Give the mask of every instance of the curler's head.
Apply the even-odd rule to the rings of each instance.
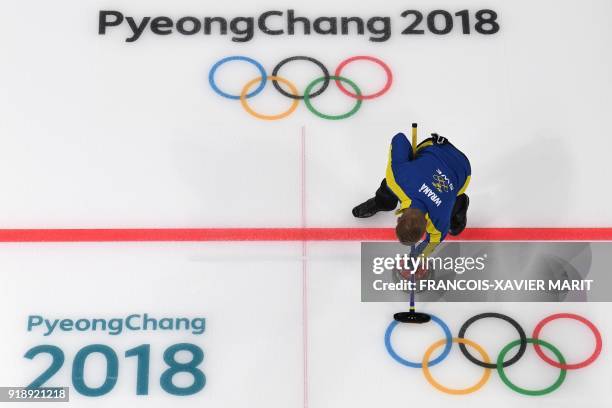
[[[402,244],[411,245],[419,242],[426,230],[427,223],[424,212],[415,208],[409,208],[404,210],[401,216],[397,220],[397,224],[395,229],[397,238]]]

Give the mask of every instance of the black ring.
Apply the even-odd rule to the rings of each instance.
[[[506,361],[502,364],[504,368],[516,363],[525,353],[527,346],[527,338],[525,332],[518,322],[506,315],[498,313],[483,313],[474,316],[467,320],[460,329],[458,336],[460,338],[465,338],[465,333],[470,325],[479,320],[486,318],[499,318],[511,324],[517,331],[520,337],[520,346],[518,352],[510,360]],[[482,367],[493,369],[497,368],[497,365],[493,363],[486,363],[477,359],[471,355],[464,344],[459,344],[460,349],[464,356],[473,363]]]
[[[322,70],[324,78],[325,78],[322,85],[320,89],[310,95],[310,98],[314,98],[324,92],[328,86],[330,82],[330,76],[328,71],[326,67],[319,61],[311,57],[305,56],[294,56],[285,59],[278,63],[274,68],[272,72],[273,77],[277,76],[279,71],[281,67],[287,63],[298,60],[303,60],[311,62],[318,66]],[[285,91],[280,85],[277,80],[272,80],[273,86],[283,95],[290,98],[295,99],[302,99],[305,97],[302,95],[293,95]]]

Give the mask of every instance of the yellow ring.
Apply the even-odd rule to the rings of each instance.
[[[431,374],[429,368],[429,360],[433,351],[447,343],[447,339],[443,339],[436,342],[429,347],[425,353],[422,362],[422,369],[426,379],[429,383],[440,391],[448,394],[457,395],[463,395],[475,392],[484,386],[490,377],[491,373],[491,369],[485,367],[485,372],[479,381],[474,385],[464,389],[454,389],[445,387],[436,381]],[[452,338],[453,343],[457,343],[466,344],[474,348],[482,357],[485,363],[490,363],[490,358],[484,349],[480,345],[466,338]]]
[[[273,115],[267,115],[256,112],[248,105],[247,96],[249,90],[253,85],[262,80],[262,77],[258,77],[246,83],[241,92],[240,99],[241,104],[246,111],[253,116],[259,119],[266,120],[277,120],[282,119],[290,115],[298,107],[299,99],[294,99],[289,109],[279,114]],[[267,80],[280,82],[286,85],[294,96],[298,96],[298,91],[296,86],[287,79],[277,76],[267,76]]]

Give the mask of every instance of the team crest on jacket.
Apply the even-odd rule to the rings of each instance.
[[[447,177],[439,168],[433,175],[433,180],[432,185],[436,188],[438,192],[446,192],[454,190],[454,186]]]

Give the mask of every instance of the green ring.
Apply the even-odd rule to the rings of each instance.
[[[501,351],[497,359],[497,370],[502,381],[512,390],[523,395],[534,396],[541,396],[553,392],[561,386],[565,379],[567,371],[566,369],[561,369],[560,374],[556,381],[549,387],[539,390],[530,390],[519,387],[512,383],[505,374],[503,365],[506,354],[513,348],[521,344],[521,340],[515,340],[504,347]],[[559,350],[551,344],[540,339],[526,338],[527,343],[538,344],[552,351],[555,355],[559,363],[564,364],[567,363]]]
[[[355,114],[360,108],[362,103],[362,99],[356,99],[357,101],[354,107],[349,111],[343,114],[337,115],[328,115],[316,110],[310,101],[310,94],[312,89],[320,82],[331,79],[345,82],[353,88],[353,90],[357,96],[362,96],[361,92],[357,85],[352,81],[346,78],[339,76],[329,76],[325,77],[321,77],[314,80],[305,88],[303,100],[308,109],[315,115],[321,118],[331,120],[338,120],[345,119]]]

